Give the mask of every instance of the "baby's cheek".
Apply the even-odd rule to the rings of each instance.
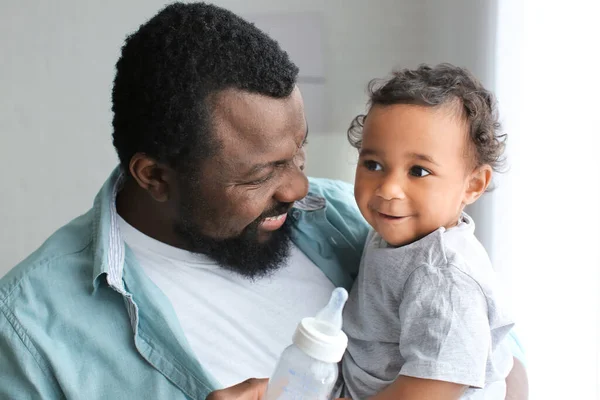
[[[359,208],[360,211],[365,219],[370,223],[372,222],[370,220],[372,216],[372,211],[369,209],[368,204],[368,199],[363,197],[359,198],[357,198],[357,204]]]

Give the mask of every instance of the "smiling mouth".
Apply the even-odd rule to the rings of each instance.
[[[268,217],[263,220],[260,224],[260,227],[264,230],[269,231],[273,231],[279,229],[285,223],[287,215],[287,213],[285,213],[280,215],[272,217]]]
[[[277,216],[271,217],[269,217],[265,218],[265,221],[277,221],[283,219],[286,215],[287,214],[282,214]]]
[[[386,220],[391,221],[402,221],[407,219],[411,216],[397,216],[385,214],[386,213],[377,212],[378,216]]]

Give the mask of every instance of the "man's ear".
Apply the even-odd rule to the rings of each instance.
[[[170,184],[172,182],[171,175],[171,170],[153,159],[142,153],[136,153],[131,159],[129,165],[129,171],[132,176],[140,187],[148,192],[153,199],[159,202],[166,202],[170,197],[170,192],[172,188]]]
[[[492,176],[492,169],[488,164],[475,168],[468,178],[467,187],[464,194],[463,203],[467,205],[474,203],[487,189],[491,182]]]

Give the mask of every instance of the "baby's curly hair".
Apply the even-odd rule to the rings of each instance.
[[[490,165],[494,171],[500,171],[504,164],[503,154],[505,147],[506,134],[501,133],[501,125],[498,120],[497,103],[494,95],[489,91],[467,70],[447,63],[443,63],[432,67],[424,64],[413,70],[407,69],[395,71],[390,79],[384,80],[375,79],[369,83],[368,90],[370,99],[368,106],[379,105],[408,104],[433,107],[456,104],[462,117],[467,121],[469,128],[469,136],[473,145],[475,166]],[[362,142],[362,131],[366,115],[362,114],[354,118],[348,130],[348,139],[353,147],[360,149]]]

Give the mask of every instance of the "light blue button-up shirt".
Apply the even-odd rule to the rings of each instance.
[[[121,237],[118,229],[115,199],[121,174],[117,168],[98,193],[91,210],[58,230],[36,251],[0,280],[0,399],[171,399],[203,399],[220,386],[196,358],[187,341],[175,313],[167,299],[143,272]],[[291,212],[294,242],[324,273],[335,285],[350,288],[356,275],[368,227],[356,206],[351,185],[337,181],[310,178],[309,196],[297,203]]]

